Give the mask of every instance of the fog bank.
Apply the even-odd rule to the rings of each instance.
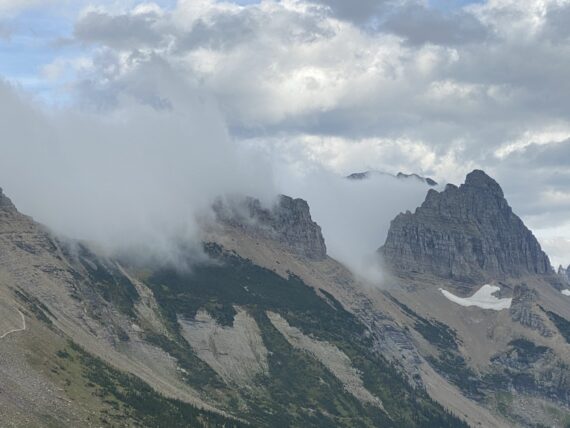
[[[376,251],[384,243],[391,220],[399,213],[408,210],[413,210],[423,202],[428,188],[426,184],[414,179],[402,180],[389,175],[371,174],[369,178],[361,180],[351,180],[314,166],[308,174],[290,174],[281,180],[288,192],[309,201],[313,218],[322,228],[329,255],[343,263],[364,280],[378,286],[383,278]]]
[[[133,252],[175,262],[185,257],[177,252],[191,244],[198,244],[196,217],[208,212],[213,201],[221,195],[239,194],[257,197],[267,204],[279,193],[307,199],[313,218],[322,228],[330,254],[368,280],[377,283],[382,279],[373,253],[384,241],[390,220],[401,211],[413,208],[423,201],[427,186],[415,180],[399,180],[389,176],[374,175],[365,180],[348,180],[309,161],[268,155],[265,151],[241,144],[230,137],[217,105],[194,88],[179,98],[172,108],[159,110],[124,101],[118,108],[104,114],[64,109],[49,112],[24,94],[6,84],[0,84],[0,126],[2,133],[0,144],[0,184],[20,210],[65,236],[95,242],[109,252]]]

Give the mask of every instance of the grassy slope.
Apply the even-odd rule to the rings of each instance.
[[[337,302],[330,305],[297,277],[286,279],[236,256],[223,253],[220,247],[213,245],[207,249],[220,263],[196,267],[192,273],[182,273],[167,269],[155,272],[148,280],[174,335],[180,339],[176,318],[177,314],[192,319],[199,309],[205,309],[222,325],[232,325],[235,312],[233,305],[245,307],[259,324],[264,342],[270,353],[270,376],[259,379],[260,391],[242,394],[248,405],[248,411],[242,416],[257,424],[268,426],[332,426],[433,426],[446,427],[466,426],[430,399],[424,391],[412,389],[396,369],[384,359],[373,353],[363,325]],[[327,341],[335,345],[349,356],[354,366],[361,371],[366,387],[383,401],[386,413],[376,407],[362,404],[344,389],[340,383],[324,366],[304,352],[292,348],[268,320],[264,313],[269,310],[280,313],[293,326],[318,339]],[[189,354],[193,351],[184,341],[176,340],[177,344]]]

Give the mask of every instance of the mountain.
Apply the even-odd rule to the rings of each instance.
[[[562,281],[566,283],[570,283],[570,265],[566,268],[562,267],[564,266],[559,266],[559,268],[557,272]]]
[[[326,258],[326,247],[320,226],[312,220],[307,202],[301,199],[296,199],[283,195],[279,195],[274,206],[269,209],[262,206],[260,201],[252,197],[220,199],[214,204],[214,209],[218,222],[244,229],[248,234],[273,238],[278,240],[294,252],[311,259],[320,260]]]
[[[328,257],[319,227],[311,219],[306,202],[281,196],[272,208],[250,198],[216,207],[218,218],[204,228],[202,249],[207,258],[180,266],[165,264],[141,264],[104,257],[88,244],[59,237],[18,211],[2,193],[0,199],[0,406],[3,426],[205,426],[209,427],[268,426],[378,426],[408,427],[421,426],[466,427],[466,423],[427,393],[415,362],[419,357],[405,331],[392,316],[374,311],[378,304],[366,296],[346,269]],[[416,380],[405,365],[416,371]],[[406,354],[410,361],[398,362]]]
[[[425,183],[429,186],[433,187],[439,185],[436,181],[432,179],[427,177],[423,177],[419,175],[414,173],[410,174],[399,172],[395,175],[389,173],[373,170],[361,172],[349,174],[346,178],[350,180],[362,180],[367,179],[373,176],[387,176],[396,178],[400,180],[414,180]]]
[[[430,189],[424,202],[414,213],[409,212],[401,214],[392,221],[385,243],[380,252],[386,263],[395,271],[401,273],[425,273],[466,282],[477,282],[501,278],[553,274],[549,259],[532,233],[514,213],[508,204],[498,183],[482,171],[476,170],[467,175],[465,183],[458,187],[450,184],[441,192]]]
[[[532,256],[532,235],[509,208],[497,183],[480,171],[473,172],[463,186],[429,194],[408,223],[422,231],[429,231],[435,245],[440,237],[453,236],[462,244],[428,260],[420,235],[404,234],[400,248],[421,248],[409,258],[384,260],[392,273],[383,284],[365,284],[328,254],[320,227],[313,221],[307,202],[281,195],[268,205],[254,198],[233,196],[219,199],[213,206],[214,216],[202,218],[200,243],[181,243],[179,264],[142,262],[131,257],[109,257],[91,244],[57,236],[22,213],[0,191],[0,412],[3,426],[34,426],[271,427],[275,426],[372,427],[565,427],[570,420],[570,298],[563,293],[559,278],[548,269],[539,270],[540,246]],[[483,264],[464,249],[475,238],[495,247],[485,247]],[[457,269],[443,269],[456,257],[464,274],[454,275]],[[518,254],[500,258],[509,249],[524,248]]]
[[[570,421],[568,409],[570,402],[570,300],[550,265],[548,258],[531,232],[509,206],[498,183],[481,170],[469,173],[461,186],[448,185],[441,193],[430,189],[423,204],[413,212],[399,214],[392,222],[385,244],[379,250],[386,268],[392,273],[391,285],[386,292],[407,314],[409,328],[416,332],[414,342],[421,355],[428,360],[432,367],[471,400],[480,404],[502,419],[500,423],[509,426],[547,426],[566,427]]]

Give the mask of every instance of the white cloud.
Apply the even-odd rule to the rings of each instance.
[[[570,166],[562,160],[568,155],[570,83],[566,75],[570,65],[570,34],[564,21],[570,14],[570,2],[557,0],[488,0],[449,11],[432,8],[425,1],[388,2],[366,1],[349,3],[333,0],[266,0],[244,7],[233,2],[209,0],[181,0],[171,9],[159,2],[99,1],[78,16],[72,41],[80,50],[76,59],[56,58],[43,67],[44,77],[60,84],[62,80],[76,107],[94,114],[122,116],[127,108],[152,110],[158,115],[181,115],[189,108],[183,97],[202,97],[210,102],[233,141],[267,148],[301,169],[313,162],[325,170],[344,174],[365,169],[413,172],[436,177],[439,181],[461,182],[465,173],[478,166],[497,176],[515,210],[541,231],[548,225],[561,228],[570,208],[563,189],[570,187]]]
[[[40,6],[51,3],[55,1],[37,0],[0,0],[0,14],[6,13],[7,14],[13,13],[30,8]]]

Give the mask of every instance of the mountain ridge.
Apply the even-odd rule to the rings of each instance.
[[[554,273],[547,255],[542,250],[534,235],[514,213],[505,198],[502,190],[498,183],[481,170],[475,170],[467,175],[465,183],[458,187],[449,183],[441,193],[430,188],[423,203],[415,211],[399,214],[391,223],[385,243],[379,251],[388,267],[399,273],[425,273],[466,282],[477,282],[504,278],[509,276],[520,277],[526,275],[550,275]]]
[[[412,179],[421,182],[426,183],[428,186],[433,187],[439,184],[434,180],[432,178],[420,176],[419,174],[413,173],[408,174],[401,172],[396,173],[398,174],[393,174],[377,170],[366,170],[368,171],[353,173],[344,178],[355,181],[367,179],[375,175],[391,177],[401,180],[408,180]]]

